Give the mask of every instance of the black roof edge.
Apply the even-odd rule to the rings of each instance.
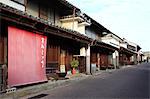
[[[84,14],[87,18],[91,19],[91,23],[98,27],[103,28],[103,31],[109,33],[107,34],[111,33],[113,33],[101,24],[95,20],[85,13]]]
[[[105,48],[113,50],[113,51],[118,50],[120,50],[118,48],[104,42],[96,40],[93,41],[95,46],[95,44],[107,46]]]
[[[111,32],[111,34],[112,34],[117,37],[123,41],[123,39],[117,35]]]
[[[58,1],[64,5],[72,9],[74,9],[74,8],[78,11],[80,11],[80,9],[66,0],[56,0]]]
[[[138,52],[141,48],[142,49],[138,44],[137,46],[137,47]]]
[[[136,52],[123,47],[119,48],[122,49],[125,51],[126,51],[131,54],[138,54]]]

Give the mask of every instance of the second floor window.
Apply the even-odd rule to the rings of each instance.
[[[39,10],[39,17],[44,19],[47,20],[48,18],[48,9],[45,7],[40,5]]]

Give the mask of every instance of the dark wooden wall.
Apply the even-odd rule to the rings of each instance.
[[[110,60],[109,57],[110,53],[114,53],[113,52],[107,49],[98,47],[92,47],[91,50],[91,64],[94,63],[96,63],[97,67],[98,67],[99,64],[101,68],[102,67],[107,68],[111,63],[112,62],[108,60]],[[98,55],[99,53],[99,57]]]
[[[59,46],[51,45],[46,46],[48,47],[47,50],[47,63],[52,63],[50,62],[54,63],[52,62],[58,62],[59,64],[59,59],[58,58],[60,55],[59,51],[60,53],[60,47]]]
[[[91,64],[97,64],[97,53],[96,52],[92,52],[91,55]]]
[[[103,67],[107,67],[108,65],[108,55],[103,53],[103,55],[101,52],[100,57],[100,66]]]
[[[0,64],[8,63],[7,62],[7,36],[8,32],[7,34],[8,31],[8,27],[6,22],[2,20],[1,21],[2,24],[0,24]]]
[[[71,62],[73,58],[73,54],[68,52],[66,54],[66,70],[71,70],[70,62]]]
[[[119,61],[120,65],[127,65],[131,64],[131,60],[130,59],[132,55],[130,54],[124,53],[120,53],[119,57]]]
[[[3,64],[4,62],[4,40],[0,35],[0,64]]]
[[[60,70],[60,65],[65,65],[66,69],[65,67],[66,71],[71,70],[70,62],[72,61],[73,55],[79,55],[80,47],[78,43],[67,39],[54,36],[50,35],[48,36],[47,51],[47,67],[52,67],[53,65],[55,69],[56,68],[58,70]]]
[[[56,70],[59,70],[60,61],[59,56],[60,58],[60,46],[56,43],[58,42],[55,42],[52,40],[53,39],[48,37],[47,44],[47,58],[46,62],[47,60],[46,71],[47,74],[56,73]]]

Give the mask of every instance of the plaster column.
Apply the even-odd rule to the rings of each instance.
[[[116,69],[119,65],[119,52],[116,50],[113,54],[113,64],[115,68]]]
[[[119,67],[119,53],[120,52],[116,51],[116,66]]]
[[[91,74],[91,67],[90,63],[91,65],[90,60],[90,46],[88,46],[88,48],[86,50],[86,72],[87,74]]]

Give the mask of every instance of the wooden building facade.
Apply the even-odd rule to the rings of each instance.
[[[114,68],[113,61],[113,54],[117,48],[114,47],[108,44],[102,42],[98,42],[96,43],[91,48],[91,64],[96,64],[97,69],[105,69]]]
[[[134,55],[135,56],[137,57],[137,54],[134,52],[125,48],[121,47],[119,53],[119,63],[121,66],[126,65],[133,65],[134,63],[134,59],[132,59]]]
[[[47,21],[24,12],[13,8],[2,3],[0,3],[1,24],[0,41],[0,65],[6,65],[8,69],[8,76],[7,74],[5,78],[6,78],[7,84],[10,87],[30,84],[35,83],[43,82],[47,81],[46,75],[51,76],[51,74],[56,73],[56,71],[65,72],[69,70],[71,70],[70,63],[71,62],[74,55],[78,55],[80,54],[80,50],[83,46],[84,47],[86,48],[89,43],[93,40],[81,34],[80,33],[62,28],[55,25],[51,24]],[[85,59],[80,58],[80,62],[84,64],[78,68],[83,72],[85,72],[85,68],[81,68],[85,66]],[[24,72],[20,72],[22,68],[24,68]],[[16,68],[15,70],[12,68]],[[71,10],[72,12],[72,7]]]

